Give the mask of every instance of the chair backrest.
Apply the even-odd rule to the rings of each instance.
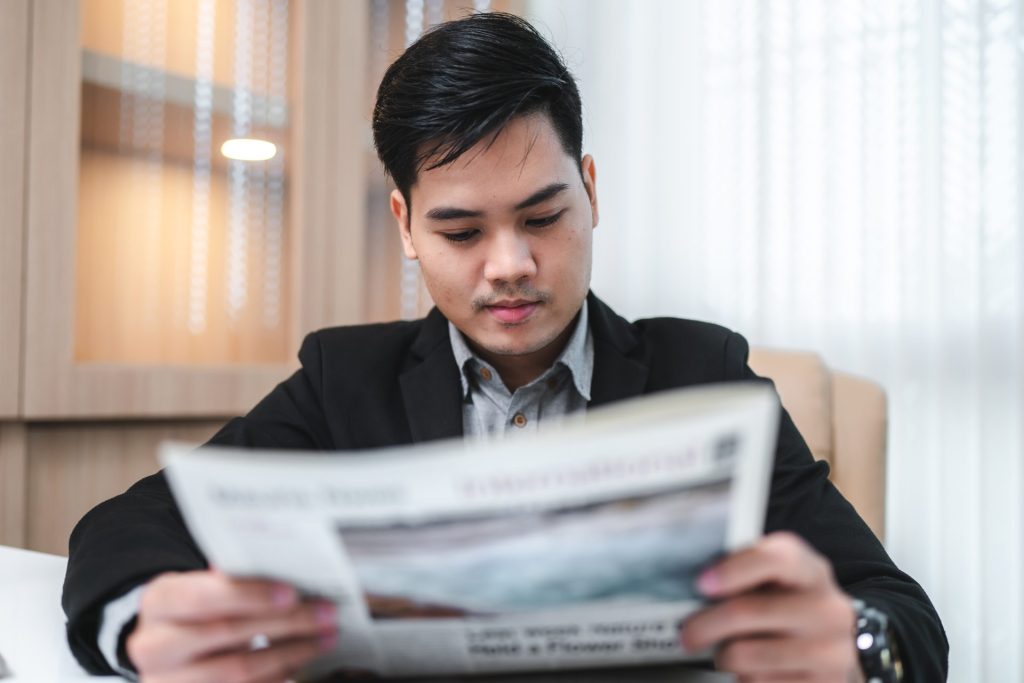
[[[782,402],[816,458],[827,461],[831,468],[830,478],[879,538],[884,540],[886,465],[887,404],[885,393],[879,385],[868,380],[830,370],[815,353],[757,348],[751,351],[749,364],[756,373],[774,381]]]

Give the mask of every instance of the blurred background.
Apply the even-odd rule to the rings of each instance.
[[[429,25],[473,11],[507,10],[528,17],[560,49],[582,88],[586,150],[595,156],[602,221],[595,237],[594,291],[626,317],[665,315],[711,320],[742,332],[754,346],[815,351],[831,366],[878,381],[889,395],[885,543],[896,561],[922,583],[939,608],[951,642],[951,681],[1023,681],[1024,410],[1024,0],[512,0],[488,2],[437,0],[7,0],[0,5],[0,458],[0,543],[65,554],[69,530],[85,510],[156,468],[153,448],[162,438],[205,439],[228,417],[243,412],[293,369],[302,334],[322,326],[421,316],[431,305],[414,264],[403,260],[386,201],[390,189],[373,151],[369,124],[376,85],[388,64]]]

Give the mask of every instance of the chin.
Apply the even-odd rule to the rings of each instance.
[[[488,334],[474,339],[477,344],[487,352],[498,355],[508,356],[515,355],[521,355],[529,352],[529,345],[508,339],[499,334]]]
[[[550,345],[558,335],[548,337],[538,338],[532,334],[530,339],[509,339],[504,334],[490,335],[489,343],[480,345],[491,352],[498,355],[515,356],[525,355],[540,351]]]

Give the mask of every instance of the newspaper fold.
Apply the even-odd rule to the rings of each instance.
[[[707,654],[685,652],[678,636],[679,624],[703,602],[693,586],[698,573],[722,554],[756,540],[762,532],[778,419],[778,401],[769,385],[734,383],[666,392],[579,414],[540,431],[494,441],[458,440],[346,453],[275,452],[165,444],[160,451],[166,474],[190,530],[212,564],[230,575],[267,577],[290,582],[306,594],[329,598],[339,605],[338,649],[313,663],[306,676],[341,670],[369,677],[400,677],[612,667],[679,662]]]

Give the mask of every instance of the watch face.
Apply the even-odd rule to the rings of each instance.
[[[855,642],[858,652],[862,670],[869,683],[895,683],[903,680],[903,668],[898,653],[894,636],[887,616],[880,610],[855,602],[857,613],[857,633]]]
[[[869,652],[874,646],[876,639],[872,633],[865,632],[861,632],[857,634],[856,642],[856,646],[859,651],[864,652]]]

